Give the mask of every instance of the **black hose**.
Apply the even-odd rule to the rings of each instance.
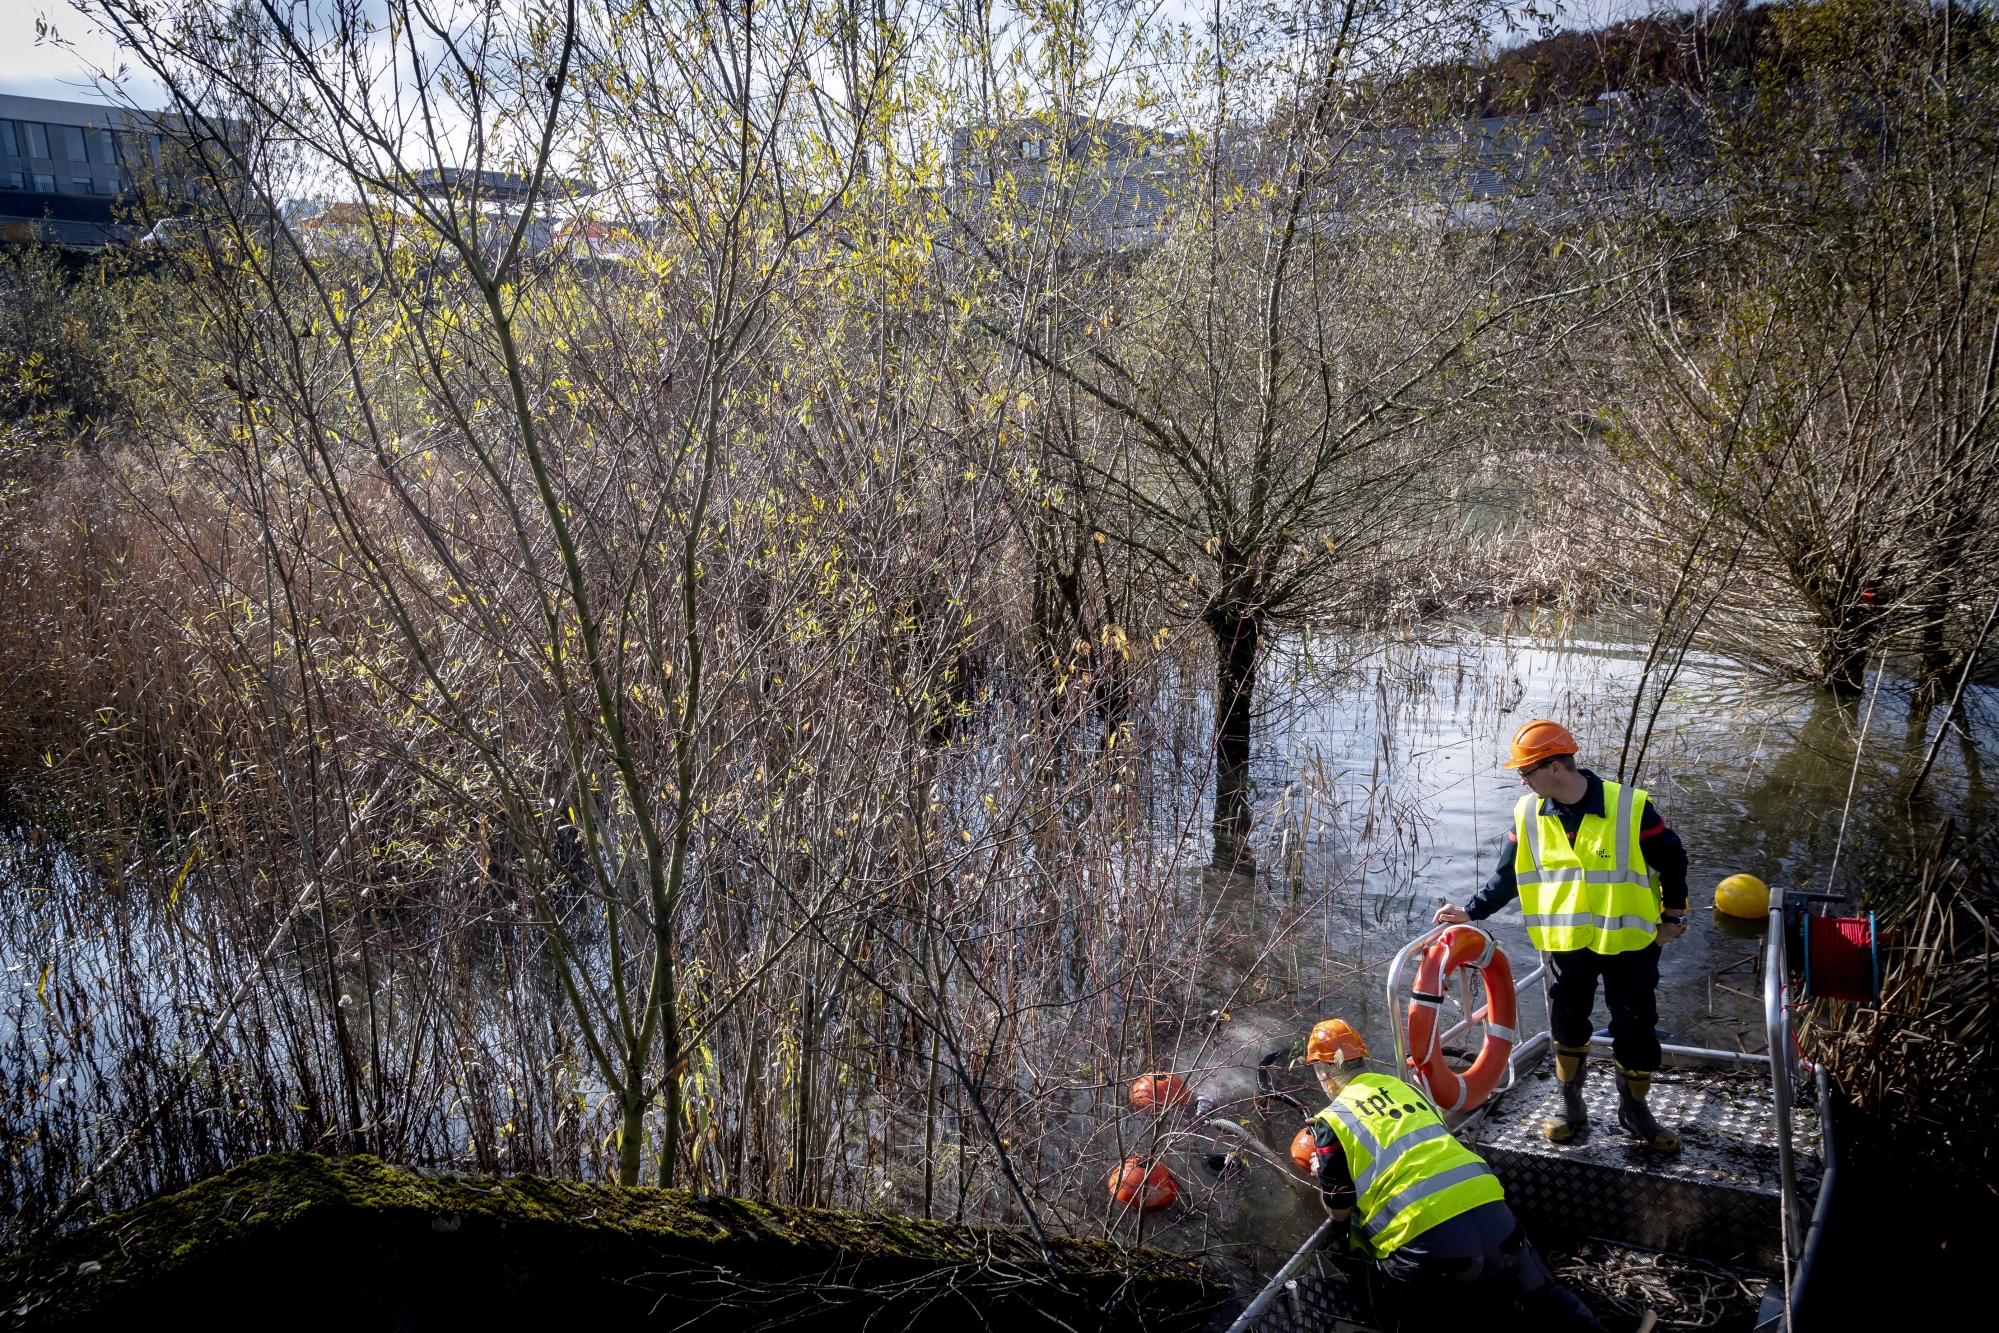
[[[1257,1109],[1259,1113],[1267,1115],[1269,1111],[1268,1103],[1274,1101],[1286,1103],[1294,1108],[1309,1120],[1311,1113],[1304,1103],[1289,1093],[1276,1088],[1271,1080],[1270,1071],[1277,1064],[1288,1059],[1289,1049],[1271,1052],[1263,1057],[1257,1069]]]

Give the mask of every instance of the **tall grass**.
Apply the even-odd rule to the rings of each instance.
[[[133,1145],[79,1216],[121,1206],[277,1147],[369,1152],[418,1165],[604,1178],[615,1174],[617,1112],[591,1073],[523,884],[528,859],[487,814],[442,796],[424,768],[455,761],[449,738],[398,722],[369,673],[388,674],[395,647],[372,629],[367,592],[325,553],[292,620],[251,599],[264,559],[218,488],[176,488],[156,459],[114,452],[43,469],[11,514],[0,736],[9,775],[5,853],[4,1195],[13,1227],[46,1221],[129,1136]],[[693,1047],[684,1133],[683,1177],[698,1188],[791,1202],[892,1208],[952,1218],[1020,1220],[999,1177],[998,1136],[1051,1225],[1118,1226],[1099,1189],[1112,1161],[1156,1146],[1122,1102],[1126,1084],[1210,1021],[1200,999],[1206,958],[1283,932],[1312,901],[1269,914],[1224,912],[1187,872],[1204,747],[1175,734],[1197,720],[1171,636],[1116,660],[1132,682],[1115,732],[1105,733],[1090,693],[1021,675],[1021,602],[1003,559],[981,583],[978,631],[951,651],[963,682],[947,715],[900,707],[882,662],[909,651],[906,625],[884,618],[799,696],[743,685],[717,805],[702,824],[684,960],[697,1016],[714,996],[745,992]],[[952,554],[909,540],[880,545],[882,582]],[[589,893],[572,880],[552,890],[580,924]]]

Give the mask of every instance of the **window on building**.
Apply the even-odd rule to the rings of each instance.
[[[0,153],[10,157],[21,157],[19,141],[13,122],[0,120]]]
[[[38,123],[24,122],[19,125],[25,139],[24,147],[28,150],[24,155],[31,158],[46,159],[50,157],[48,140],[45,127]]]
[[[24,188],[24,178],[21,172],[0,172],[0,189],[9,190],[20,190]]]
[[[108,130],[94,130],[88,136],[92,162],[101,165],[116,165],[119,159],[113,134]]]
[[[55,177],[51,174],[34,173],[31,177],[33,189],[39,192],[51,194],[55,192]]]
[[[68,159],[73,162],[88,162],[84,131],[80,127],[70,126],[57,127]]]
[[[159,158],[149,135],[123,135],[119,144],[120,162],[135,175],[143,175],[158,167]]]
[[[76,192],[89,194],[95,192],[92,178],[86,177],[71,177],[71,188]]]

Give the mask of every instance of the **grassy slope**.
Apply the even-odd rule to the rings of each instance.
[[[884,1286],[916,1287],[938,1274],[963,1305],[1022,1298],[1056,1315],[1071,1306],[1103,1312],[1102,1327],[1213,1308],[1226,1293],[1186,1259],[1077,1238],[1054,1241],[1063,1276],[1053,1284],[1030,1236],[1010,1230],[963,1227],[902,1217],[779,1207],[649,1188],[628,1189],[533,1177],[424,1176],[370,1159],[286,1153],[268,1156],[70,1235],[37,1253],[12,1255],[0,1271],[5,1310],[35,1326],[111,1320],[161,1299],[176,1305],[189,1294],[269,1288],[283,1294],[337,1273],[341,1280],[325,1299],[379,1312],[394,1308],[399,1326],[435,1326],[422,1311],[438,1299],[427,1287],[449,1287],[453,1304],[483,1300],[510,1311],[553,1300],[583,1316],[594,1301],[645,1306],[665,1294],[684,1303],[668,1327],[712,1300],[748,1301],[774,1318],[808,1292],[820,1319]],[[929,1310],[937,1300],[933,1289],[917,1303]]]

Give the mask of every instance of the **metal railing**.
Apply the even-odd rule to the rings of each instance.
[[[1824,1069],[1804,1059],[1795,1042],[1791,1019],[1792,1006],[1785,912],[1781,894],[1769,911],[1764,976],[1764,1013],[1778,1141],[1783,1257],[1781,1313],[1758,1319],[1756,1333],[1777,1330],[1787,1333],[1804,1294],[1823,1233],[1836,1173],[1836,1151],[1832,1127],[1829,1083]],[[1800,1070],[1809,1071],[1815,1079],[1820,1121],[1820,1174],[1817,1195],[1809,1222],[1804,1217],[1793,1136],[1793,1075]]]
[[[1329,1217],[1267,1284],[1229,1327],[1228,1333],[1247,1333],[1284,1292],[1287,1285],[1313,1263],[1314,1258],[1338,1224]]]
[[[1425,930],[1398,951],[1389,964],[1385,985],[1395,1057],[1394,1073],[1401,1078],[1409,1068],[1406,999],[1401,993],[1403,974],[1411,957],[1457,926],[1444,923]],[[1469,978],[1461,974],[1462,1002],[1445,995],[1464,1016],[1453,1026],[1437,1036],[1436,1045],[1442,1046],[1468,1030],[1475,1023],[1484,1021],[1489,1006],[1471,1007]],[[1552,1039],[1546,1029],[1517,1044],[1510,1054],[1506,1082],[1491,1095],[1495,1096],[1513,1086],[1520,1072]],[[1513,982],[1516,994],[1529,983],[1540,981],[1546,1011],[1548,967],[1545,954],[1534,968]],[[1470,927],[1490,939],[1490,934],[1474,924]]]

